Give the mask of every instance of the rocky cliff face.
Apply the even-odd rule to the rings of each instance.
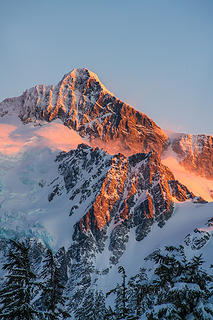
[[[173,213],[173,201],[183,201],[196,198],[187,188],[176,181],[171,171],[161,163],[157,153],[151,152],[147,154],[142,153],[133,155],[127,158],[121,154],[110,156],[102,150],[81,144],[78,148],[67,153],[61,153],[56,160],[59,164],[59,171],[60,177],[52,184],[52,191],[49,196],[49,201],[56,201],[64,191],[68,193],[70,201],[70,215],[76,217],[76,222],[74,226],[73,242],[82,242],[88,235],[94,238],[98,253],[102,251],[105,244],[107,228],[111,225],[110,243],[109,247],[113,254],[110,260],[117,262],[123,251],[121,247],[125,248],[125,242],[128,241],[128,231],[134,227],[136,240],[141,240],[145,237],[154,221],[163,227],[164,221]],[[76,259],[79,259],[79,251],[74,254]],[[83,250],[84,245],[78,246],[78,250]],[[122,247],[118,244],[122,241]],[[122,233],[122,239],[119,240]]]
[[[171,145],[173,150],[177,155],[182,166],[189,171],[196,173],[198,175],[205,177],[209,179],[213,179],[213,136],[203,135],[192,135],[188,134],[186,135],[181,135],[177,138],[173,140]]]

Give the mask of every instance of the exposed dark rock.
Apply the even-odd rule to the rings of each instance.
[[[187,235],[184,241],[186,245],[191,247],[192,250],[198,250],[202,248],[203,246],[207,244],[211,237],[211,234],[208,232],[197,229],[196,230],[195,228],[194,233]]]

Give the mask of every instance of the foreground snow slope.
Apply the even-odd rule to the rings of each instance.
[[[144,260],[146,257],[154,251],[165,246],[177,246],[182,245],[185,247],[185,251],[188,257],[192,257],[194,255],[198,255],[202,253],[205,261],[205,266],[208,267],[212,264],[213,240],[213,222],[207,222],[213,218],[213,202],[205,204],[196,204],[189,201],[188,202],[175,204],[175,211],[171,217],[161,229],[157,224],[153,225],[150,233],[140,242],[135,241],[134,230],[131,231],[129,240],[124,253],[120,259],[118,264],[125,267],[128,276],[135,275],[143,265],[146,267],[150,264]],[[110,290],[117,282],[121,281],[121,275],[118,274],[117,267],[110,265],[109,260],[110,255],[107,249],[102,253],[96,257],[96,265],[98,270],[102,271],[109,268],[109,273],[100,277],[98,283],[99,286],[105,291]]]

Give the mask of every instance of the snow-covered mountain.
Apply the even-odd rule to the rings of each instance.
[[[189,257],[195,253],[203,253],[208,267],[211,263],[213,202],[207,203],[213,196],[213,151],[212,136],[200,135],[170,134],[162,129],[150,118],[117,98],[104,87],[96,75],[87,69],[75,69],[69,73],[55,86],[40,85],[25,91],[20,97],[7,99],[0,103],[0,217],[1,253],[4,257],[7,239],[31,238],[34,244],[33,256],[38,256],[36,268],[40,269],[45,249],[50,247],[56,252],[68,295],[72,301],[69,305],[73,319],[85,292],[95,288],[106,293],[116,282],[116,271],[118,264],[122,264],[128,272],[128,276],[134,275],[145,263],[144,259],[157,249],[172,245],[183,245]]]
[[[65,75],[61,81],[55,86],[38,85],[24,92],[20,97],[14,98],[9,98],[0,103],[0,117],[10,114],[16,114],[25,123],[33,122],[38,123],[45,120],[49,122],[59,118],[65,126],[78,132],[80,136],[87,139],[91,145],[102,147],[111,154],[121,152],[127,156],[139,152],[157,151],[159,153],[164,152],[169,146],[176,155],[181,165],[189,171],[193,172],[198,175],[212,179],[212,171],[213,137],[208,135],[170,134],[166,131],[162,130],[153,120],[143,113],[136,110],[129,105],[121,101],[105,88],[96,75],[87,69],[75,69],[71,72]]]

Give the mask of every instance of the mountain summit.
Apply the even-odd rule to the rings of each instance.
[[[20,97],[6,99],[0,103],[0,116],[15,112],[24,123],[44,121],[50,122],[56,119],[60,119],[65,126],[78,132],[81,137],[86,139],[91,146],[98,146],[110,153],[115,153],[120,152],[127,156],[139,152],[145,152],[156,151],[160,156],[163,152],[168,157],[168,150],[174,156],[185,169],[208,179],[213,179],[213,137],[205,135],[190,135],[184,134],[176,135],[176,138],[171,138],[151,119],[143,113],[136,110],[132,107],[118,99],[110,92],[105,87],[100,81],[97,75],[85,68],[81,69],[76,69],[65,75],[62,79],[56,86],[36,85],[35,87],[25,91]]]
[[[111,150],[122,152],[127,155],[139,152],[148,152],[152,150],[161,152],[163,147],[167,140],[166,134],[148,117],[144,114],[135,110],[134,108],[118,99],[104,87],[96,75],[87,69],[75,69],[71,72],[65,75],[61,81],[55,86],[38,85],[24,92],[23,95],[15,99],[7,99],[0,104],[0,111],[2,115],[7,112],[8,107],[13,108],[16,104],[18,115],[24,123],[41,120],[52,121],[57,118],[61,119],[66,126],[75,130],[79,133],[81,137],[86,137],[92,144],[96,139],[95,145],[98,144],[108,150],[109,142]]]

